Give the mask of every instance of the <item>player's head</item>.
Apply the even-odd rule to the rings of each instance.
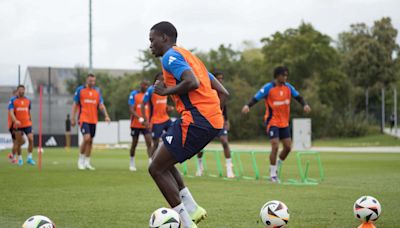
[[[24,85],[18,85],[17,88],[17,96],[22,97],[23,97],[25,92],[25,88]]]
[[[152,54],[156,56],[157,57],[163,56],[166,51],[171,47],[176,44],[177,36],[177,31],[173,24],[169,23],[171,22],[162,21],[152,26],[150,30],[149,40],[151,41],[150,47]]]
[[[213,75],[214,75],[217,80],[221,83],[222,83],[224,79],[224,75],[222,71],[214,71]]]
[[[67,115],[67,119],[70,119],[70,115],[68,113]]]
[[[143,79],[140,84],[140,89],[142,93],[146,92],[147,89],[149,85],[149,81],[147,79]]]
[[[159,81],[163,81],[164,80],[162,72],[157,72],[159,73],[155,74],[153,82],[154,85],[157,80]]]
[[[274,77],[279,83],[283,83],[287,81],[287,79],[289,72],[288,68],[284,66],[279,66],[274,69]]]
[[[87,86],[90,88],[94,87],[96,82],[96,77],[95,75],[90,73],[91,74],[88,74],[86,82]]]

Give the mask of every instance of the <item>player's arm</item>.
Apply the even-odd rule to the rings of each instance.
[[[257,103],[257,102],[263,98],[267,97],[269,93],[270,88],[271,90],[272,85],[271,83],[267,83],[247,102],[248,103],[244,105],[242,109],[242,113],[246,114],[251,110],[249,109]]]
[[[14,108],[10,109],[9,108],[9,112],[13,123],[17,126],[19,126],[21,123],[16,117],[14,113]]]
[[[229,93],[223,85],[217,80],[215,80],[215,76],[210,73],[209,72],[209,76],[211,84],[212,89],[216,90],[218,93],[218,94],[220,101],[220,105],[222,111],[224,107],[229,96]]]
[[[299,93],[291,84],[287,83],[287,84],[289,87],[291,91],[292,96],[296,101],[302,105],[304,112],[309,113],[311,110],[310,106],[309,106],[305,100]]]
[[[73,128],[76,124],[76,115],[78,108],[78,106],[76,102],[73,102],[72,108],[71,119],[71,126],[73,126]]]
[[[141,107],[141,112],[144,122],[143,120],[143,125],[147,127],[149,127],[149,121],[148,121],[145,109],[147,103],[150,102],[150,101],[153,91],[154,86],[150,86],[147,90],[143,98],[142,104]]]
[[[138,119],[140,123],[143,123],[144,119],[135,111],[135,97],[137,93],[138,92],[134,91],[130,94],[128,102],[130,114],[134,116],[133,117]]]
[[[112,121],[111,120],[108,113],[105,105],[103,104],[105,103],[101,103],[99,106],[99,108],[102,112],[105,117],[105,121],[108,122]]]

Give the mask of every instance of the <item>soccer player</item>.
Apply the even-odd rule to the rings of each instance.
[[[83,137],[83,141],[80,147],[80,153],[78,161],[78,169],[81,170],[87,169],[88,170],[95,170],[95,168],[91,165],[90,160],[92,148],[93,141],[96,131],[96,125],[98,121],[98,108],[102,111],[105,117],[105,122],[110,122],[110,118],[107,112],[100,89],[95,86],[96,82],[96,76],[93,74],[88,74],[86,81],[86,85],[79,86],[76,90],[74,95],[73,102],[71,118],[71,125],[74,126],[76,125],[76,114],[79,108],[78,118],[78,122],[80,126]]]
[[[16,164],[17,162],[17,158],[16,158],[18,147],[18,143],[16,140],[14,127],[13,129],[13,122],[11,116],[11,115],[8,111],[8,128],[11,135],[13,144],[12,148],[12,152],[8,154],[8,158],[9,158],[11,163]],[[17,92],[16,88],[13,92],[11,97],[16,96],[17,96]],[[22,136],[22,146],[25,142],[25,140]],[[20,147],[19,149],[21,149]],[[21,152],[20,153],[21,155]]]
[[[310,107],[296,89],[286,81],[289,73],[288,67],[280,66],[275,68],[274,73],[274,80],[264,85],[247,104],[243,106],[242,111],[245,114],[249,112],[251,107],[259,101],[259,100],[264,99],[266,108],[266,112],[264,117],[264,121],[266,126],[266,131],[269,136],[272,149],[270,155],[270,178],[271,182],[279,183],[278,174],[279,167],[286,158],[291,150],[292,143],[289,126],[290,105],[291,97],[292,97],[302,105],[304,112],[308,113],[312,110]],[[283,147],[277,162],[277,155],[279,147],[279,140],[282,140]]]
[[[218,136],[221,142],[224,152],[226,164],[226,173],[228,178],[234,178],[235,176],[232,167],[233,167],[231,157],[231,153],[230,148],[228,142],[228,132],[230,128],[230,124],[228,118],[227,109],[227,105],[224,105],[223,110],[224,121],[224,125],[223,129],[219,132]],[[204,168],[203,169],[203,164],[202,160],[203,152],[199,152],[197,156],[198,156],[198,164],[196,174],[196,176],[202,176]],[[224,76],[222,72],[214,72],[214,75],[217,80],[222,84],[223,82]]]
[[[147,128],[151,128],[151,131],[153,142],[150,153],[151,157],[158,146],[160,138],[163,132],[167,130],[172,123],[168,114],[167,96],[161,96],[155,93],[154,92],[154,87],[152,84],[147,90],[143,98],[143,104],[146,104],[141,106],[141,112],[144,119],[144,124]],[[161,72],[155,75],[155,79],[153,85],[157,81],[163,81],[163,76]],[[146,117],[145,110],[145,106],[146,108],[149,103],[150,111],[150,120]]]
[[[30,112],[31,108],[31,100],[25,96],[25,88],[22,84],[17,87],[17,95],[11,98],[9,104],[8,108],[9,112],[13,125],[13,130],[15,135],[16,147],[14,150],[18,155],[18,164],[19,166],[23,165],[23,161],[21,153],[21,147],[24,143],[23,134],[27,135],[28,141],[28,148],[27,163],[31,165],[35,165],[35,162],[32,157],[33,143],[33,139],[32,124]]]
[[[171,23],[163,21],[154,25],[150,31],[149,38],[151,43],[150,48],[155,57],[162,57],[162,63],[164,82],[160,81],[155,82],[154,93],[163,96],[171,95],[181,118],[175,121],[162,137],[163,141],[156,150],[148,171],[169,204],[180,216],[184,228],[194,228],[198,222],[206,216],[206,211],[196,203],[189,190],[185,185],[179,172],[174,165],[180,163],[192,157],[204,148],[223,128],[223,119],[220,101],[217,91],[225,96],[229,94],[221,84],[210,76],[205,66],[198,58],[188,51],[176,46],[177,31]]]
[[[145,125],[145,118],[148,119],[150,110],[147,104],[144,107],[146,113],[145,116],[142,116],[141,108],[143,105],[143,100],[146,91],[150,83],[146,80],[143,80],[140,84],[140,90],[134,90],[130,93],[128,101],[131,118],[131,130],[132,142],[130,152],[130,164],[129,171],[136,171],[137,169],[135,163],[135,152],[139,136],[141,132],[144,137],[146,145],[149,162],[150,165],[151,161],[151,135],[149,129]]]
[[[66,118],[65,125],[65,148],[68,152],[69,151],[71,142],[71,121],[70,116],[68,113]]]

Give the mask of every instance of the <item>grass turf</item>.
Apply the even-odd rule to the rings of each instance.
[[[92,161],[97,171],[77,171],[77,149],[67,152],[62,149],[45,149],[43,167],[40,173],[37,168],[25,164],[21,167],[9,164],[5,152],[0,152],[0,228],[20,227],[26,218],[36,214],[46,215],[54,221],[58,227],[69,227],[73,228],[86,227],[148,227],[149,216],[155,209],[167,205],[161,194],[147,172],[147,159],[143,150],[138,150],[137,161],[138,172],[128,172],[129,159],[127,150],[94,150]],[[376,225],[380,227],[398,227],[397,215],[400,210],[398,199],[400,184],[400,154],[325,153],[321,155],[325,171],[325,182],[316,186],[298,186],[270,184],[265,180],[227,180],[209,177],[185,178],[186,183],[199,204],[207,209],[209,217],[198,225],[203,228],[263,227],[259,221],[259,210],[265,202],[275,199],[285,202],[290,212],[289,227],[356,227],[359,223],[353,216],[353,202],[362,195],[371,195],[377,198],[382,206],[382,214]],[[285,178],[294,178],[298,176],[293,153],[285,163],[283,170]],[[258,163],[263,174],[267,174],[266,156],[258,155]],[[252,176],[249,158],[242,156],[246,172]],[[214,159],[206,157],[210,173],[215,172]],[[315,176],[317,172],[311,157],[311,166],[310,173]],[[189,171],[194,173],[194,159],[189,162]]]

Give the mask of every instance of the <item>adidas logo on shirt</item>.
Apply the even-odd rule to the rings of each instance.
[[[172,140],[173,140],[173,136],[166,136],[166,139],[169,144],[171,144]]]
[[[172,56],[170,56],[168,61],[168,65],[170,65],[174,60],[175,62],[176,58]]]
[[[52,136],[46,141],[45,145],[48,146],[57,146],[58,145],[54,137]]]

